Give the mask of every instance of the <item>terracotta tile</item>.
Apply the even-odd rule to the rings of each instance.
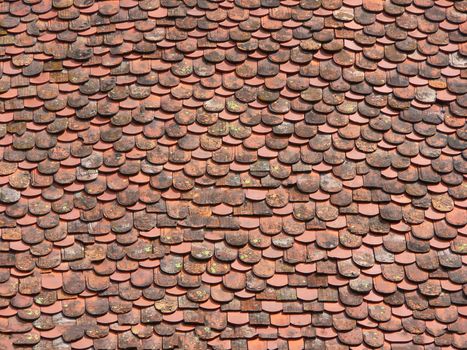
[[[21,324],[13,317],[5,323],[15,329],[5,347],[45,347],[61,333],[56,317],[61,312],[73,321],[58,346],[102,349],[177,345],[183,335],[188,348],[212,346],[277,349],[394,347],[427,345],[464,347],[457,331],[464,279],[465,192],[462,188],[464,133],[463,43],[462,4],[445,1],[390,2],[351,0],[316,3],[244,1],[185,5],[126,0],[101,3],[62,0],[0,5],[4,57],[0,82],[0,165],[1,295],[11,302],[2,313],[21,318]],[[319,317],[323,325],[309,330],[309,310],[330,313]],[[80,324],[82,316],[101,324],[85,333]],[[27,20],[32,15],[49,24],[48,32]],[[258,327],[258,336],[251,336],[245,326]],[[154,329],[145,321],[158,322]]]
[[[228,320],[228,322],[234,325],[240,325],[247,324],[249,320],[248,313],[234,312],[229,312],[227,316]]]

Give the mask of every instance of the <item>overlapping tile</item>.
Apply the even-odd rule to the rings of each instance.
[[[467,2],[440,0],[299,0],[171,1],[19,0],[0,2],[0,344],[2,349],[365,349],[461,349],[466,347],[466,270],[467,234],[466,197],[466,16]]]

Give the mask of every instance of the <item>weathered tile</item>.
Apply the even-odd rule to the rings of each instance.
[[[465,163],[466,53],[463,38],[466,6],[461,2],[418,0],[347,0],[315,1],[238,0],[233,2],[119,1],[51,0],[0,3],[0,240],[1,329],[11,336],[0,339],[5,348],[142,349],[176,348],[277,349],[440,347],[464,348],[463,327],[466,276],[462,256],[465,252]]]

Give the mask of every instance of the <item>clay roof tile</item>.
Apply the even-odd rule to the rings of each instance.
[[[0,226],[3,248],[0,257],[0,294],[6,301],[2,326],[12,335],[4,347],[61,347],[106,349],[172,347],[276,348],[417,347],[428,345],[463,348],[459,323],[463,315],[462,285],[466,282],[463,263],[465,225],[463,185],[465,138],[465,47],[462,43],[466,7],[460,2],[416,0],[285,1],[238,0],[233,2],[119,1],[50,0],[0,4],[0,45],[4,56],[0,81]],[[61,338],[61,313],[69,320]]]

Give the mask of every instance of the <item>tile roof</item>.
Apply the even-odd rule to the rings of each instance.
[[[132,0],[110,1],[78,0],[18,0],[0,3],[0,349],[14,349],[236,349],[273,350],[324,349],[462,349],[467,347],[467,227],[466,202],[467,1],[427,0]]]

